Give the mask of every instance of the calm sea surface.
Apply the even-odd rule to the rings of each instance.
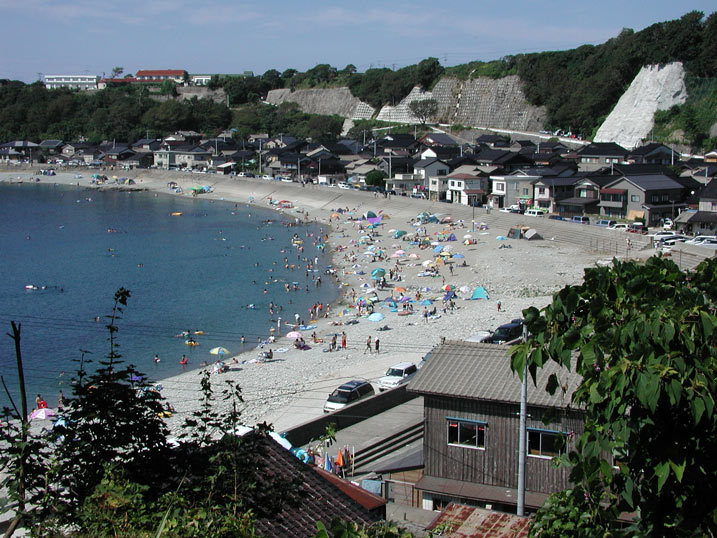
[[[92,367],[109,352],[104,317],[111,312],[114,293],[120,286],[130,290],[132,295],[118,324],[121,359],[134,365],[154,380],[183,372],[178,362],[184,353],[190,360],[188,368],[197,368],[201,362],[215,360],[208,350],[220,345],[235,353],[255,347],[259,336],[265,339],[278,316],[290,322],[298,312],[305,320],[314,301],[331,302],[337,295],[336,284],[322,273],[330,259],[313,245],[319,227],[286,227],[294,218],[281,217],[272,211],[225,202],[145,193],[106,192],[41,184],[0,185],[0,373],[14,397],[18,394],[14,341],[5,334],[11,332],[10,319],[22,323],[22,351],[29,404],[31,408],[38,392],[54,407],[59,389],[70,395],[69,381],[81,356],[93,361]],[[305,240],[303,257],[318,258],[320,271],[308,273],[290,239],[296,232]],[[203,331],[197,347],[190,347],[174,335],[186,330]],[[282,313],[268,314],[270,300],[283,308]],[[300,291],[285,292],[285,283],[296,282]],[[0,387],[0,407],[9,403],[5,390]],[[322,274],[322,287],[315,287],[314,278]],[[286,269],[284,258],[299,267]],[[38,286],[38,290],[26,290],[27,285]],[[156,353],[161,359],[157,365],[153,359]],[[247,344],[239,344],[243,334]]]

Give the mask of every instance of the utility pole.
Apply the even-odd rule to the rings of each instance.
[[[262,154],[261,156],[262,148],[262,141],[260,138],[259,142],[260,146],[259,151],[259,173],[261,176],[262,172]]]
[[[518,485],[517,516],[525,516],[525,473],[527,446],[527,433],[526,429],[527,411],[527,377],[528,373],[527,362],[527,356],[523,372],[521,388],[520,411],[519,451],[518,466]],[[523,342],[527,341],[527,328],[524,323],[523,328]]]

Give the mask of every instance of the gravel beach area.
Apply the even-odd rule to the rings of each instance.
[[[529,306],[543,307],[551,301],[552,294],[564,286],[581,282],[584,268],[606,259],[605,255],[588,252],[578,246],[556,240],[496,240],[496,236],[507,236],[510,220],[522,217],[503,213],[486,215],[483,210],[400,197],[377,197],[372,193],[225,176],[155,171],[109,172],[105,174],[132,177],[137,183],[133,186],[90,186],[91,170],[78,172],[59,172],[57,176],[40,178],[43,183],[76,184],[89,188],[131,188],[148,190],[163,196],[173,196],[166,183],[176,181],[186,194],[190,186],[212,185],[212,192],[200,195],[212,199],[270,207],[270,199],[289,199],[295,207],[285,211],[296,218],[318,222],[328,236],[327,245],[331,248],[337,280],[322,276],[326,285],[338,285],[342,293],[327,317],[319,317],[303,335],[310,349],[298,350],[286,336],[269,345],[274,353],[274,360],[261,360],[256,349],[225,359],[231,368],[225,373],[212,375],[214,381],[235,380],[242,389],[245,401],[242,413],[246,425],[267,421],[281,431],[320,415],[327,393],[346,380],[361,377],[375,382],[391,364],[407,360],[417,362],[443,339],[463,339],[516,318]],[[415,231],[412,220],[423,211],[452,217],[452,224],[429,223],[420,226],[431,241],[436,241],[440,232],[452,232],[458,240],[438,243],[465,257],[452,258],[450,263],[438,264],[438,276],[425,276],[424,262],[436,259],[433,244],[423,249],[395,237],[389,230]],[[173,431],[198,404],[200,371],[195,370],[162,380],[163,394],[176,411],[167,421]],[[354,308],[354,295],[369,297],[365,286],[373,287],[372,271],[377,268],[386,269],[387,288],[377,289],[375,311],[385,315],[383,320],[375,323]],[[370,243],[358,244],[368,222],[354,220],[369,210],[385,216]],[[400,316],[401,302],[393,313],[384,299],[406,295],[415,300],[418,291],[421,300],[413,303],[414,314]],[[0,172],[0,181],[34,181],[31,171]],[[446,284],[458,290],[453,309],[442,301]],[[347,348],[327,352],[332,334],[338,334],[338,348],[345,331]],[[372,256],[362,255],[371,244],[384,251],[387,259],[374,261]],[[466,300],[477,286],[484,286],[489,299]],[[428,299],[433,303],[425,308],[436,309],[436,315],[426,320],[420,301]],[[366,352],[366,340],[380,338],[380,352]],[[472,219],[487,222],[487,229],[473,230]],[[333,216],[338,208],[347,209],[351,215]],[[390,280],[389,271],[395,268],[401,280]],[[313,343],[310,336],[313,331],[324,343]],[[227,345],[233,352],[241,348],[239,342]],[[469,234],[475,242],[465,246],[464,237]],[[398,250],[406,254],[390,257]]]

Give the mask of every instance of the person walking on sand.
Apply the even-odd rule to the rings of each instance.
[[[500,300],[498,300],[497,303],[497,311],[500,312],[502,307],[502,304]]]
[[[341,346],[341,348],[345,350],[347,347],[347,337],[345,331],[342,331]]]
[[[428,311],[426,307],[424,307],[423,314],[424,323],[428,323]]]
[[[374,345],[375,345],[375,350],[376,354],[379,354],[380,341],[378,337],[376,337]]]
[[[367,339],[366,346],[365,351],[364,349],[364,353],[365,355],[367,351],[370,355],[372,352],[372,337],[369,335]]]

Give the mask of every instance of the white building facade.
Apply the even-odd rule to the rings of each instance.
[[[94,75],[44,75],[44,84],[46,88],[51,89],[66,88],[84,90],[92,90],[97,89],[97,85],[98,77]]]

